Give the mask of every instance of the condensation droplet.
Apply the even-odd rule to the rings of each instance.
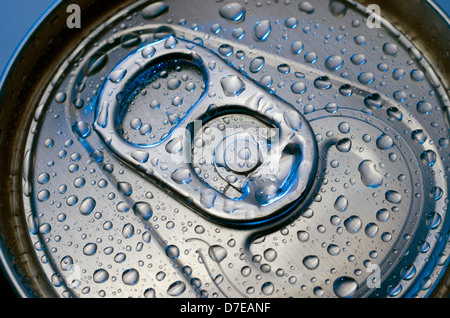
[[[228,20],[233,22],[237,22],[243,20],[245,15],[245,9],[241,4],[237,3],[230,3],[220,8],[219,13],[221,17]]]
[[[363,160],[358,167],[358,171],[360,172],[361,180],[365,186],[369,187],[370,188],[377,188],[381,185],[383,181],[383,177],[382,174],[377,171],[376,167],[377,167],[376,163],[371,160]]]
[[[125,270],[122,274],[122,280],[125,285],[131,285],[129,286],[136,285],[139,281],[139,272],[135,269],[133,268]]]
[[[218,263],[222,262],[227,256],[227,250],[223,247],[219,245],[214,245],[209,248],[208,253],[212,260]]]
[[[336,199],[336,200],[334,204],[334,208],[338,211],[343,212],[345,212],[348,206],[348,200],[345,196],[341,195]]]
[[[267,41],[268,38],[271,32],[272,28],[271,29],[271,24],[269,20],[262,20],[264,21],[257,22],[254,28],[253,32],[254,36],[257,41]]]
[[[333,284],[333,290],[336,295],[341,298],[348,298],[353,296],[357,290],[358,290],[359,286],[355,279],[346,276],[342,276],[335,280]]]
[[[162,1],[158,1],[149,5],[145,8],[142,11],[142,16],[146,19],[154,19],[166,12],[168,11],[169,7],[164,3]]]
[[[178,296],[180,295],[186,290],[186,286],[184,282],[180,281],[176,281],[170,285],[167,291],[167,294],[171,296]]]

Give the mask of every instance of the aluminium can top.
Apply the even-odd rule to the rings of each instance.
[[[104,17],[94,16],[95,4],[74,6],[65,19],[42,22],[66,25],[48,46],[46,71],[34,75],[40,82],[23,82],[29,95],[20,121],[24,128],[12,158],[20,158],[21,201],[12,213],[23,219],[22,229],[32,246],[27,256],[35,261],[34,275],[45,279],[29,287],[37,294],[73,297],[428,297],[440,279],[448,263],[447,171],[448,167],[448,95],[440,76],[446,68],[435,69],[429,61],[429,54],[383,17],[383,4],[366,7],[354,1],[189,1],[136,1],[104,10]],[[2,88],[2,101],[8,107],[21,97],[5,94]],[[54,10],[66,9],[62,2]],[[24,52],[33,48],[24,44]]]

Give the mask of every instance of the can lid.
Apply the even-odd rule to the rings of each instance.
[[[89,38],[84,39],[61,66],[42,98],[29,132],[24,165],[24,200],[30,235],[37,256],[56,293],[66,296],[95,297],[99,296],[286,297],[374,297],[427,296],[447,266],[448,136],[446,91],[425,57],[390,23],[354,1],[207,3],[201,0],[189,0],[189,5],[171,1],[157,2],[137,1],[105,22],[101,20]]]

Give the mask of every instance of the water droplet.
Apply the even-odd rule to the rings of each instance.
[[[167,291],[167,294],[171,296],[178,296],[180,295],[186,290],[186,286],[184,282],[180,281],[176,281],[170,285]]]
[[[109,78],[110,81],[117,84],[118,83],[120,83],[125,76],[127,72],[127,70],[122,68],[118,68],[110,73]]]
[[[341,68],[344,63],[344,62],[341,56],[337,55],[331,55],[333,56],[329,56],[325,61],[325,65],[327,69],[331,71],[335,71]]]
[[[122,234],[125,239],[129,238],[133,236],[135,231],[134,226],[130,223],[128,223],[124,225],[122,229]]]
[[[338,109],[339,108],[336,103],[331,102],[329,103],[325,106],[325,110],[330,113],[335,113]]]
[[[313,5],[310,3],[306,1],[301,1],[303,2],[300,2],[298,7],[300,11],[308,14],[312,14],[313,13],[315,9]]]
[[[411,138],[420,145],[424,143],[426,141],[427,137],[423,130],[419,129],[420,130],[414,130],[411,134]]]
[[[421,114],[428,114],[432,111],[433,107],[430,102],[424,101],[420,101],[417,105],[416,107],[417,111]]]
[[[214,245],[209,248],[208,253],[212,260],[218,263],[222,262],[227,256],[227,250],[223,247],[219,245]]]
[[[421,153],[420,158],[423,164],[430,167],[434,165],[436,161],[436,153],[432,150],[426,150]]]
[[[341,17],[345,16],[346,12],[347,12],[348,6],[345,4],[335,0],[331,0],[329,3],[329,9],[333,16],[337,17]]]
[[[362,84],[368,84],[372,83],[375,79],[375,77],[373,73],[369,72],[363,72],[358,75],[358,81]]]
[[[359,232],[362,226],[362,222],[360,218],[358,216],[354,215],[352,216],[351,216],[344,221],[344,225],[345,227],[349,233],[355,233]]]
[[[318,89],[328,89],[332,87],[331,82],[329,78],[325,76],[323,76],[316,78],[314,81],[314,86]]]
[[[245,266],[241,268],[241,273],[243,277],[248,277],[251,273],[251,268],[249,266]]]
[[[277,252],[272,248],[268,248],[268,249],[264,251],[264,258],[269,262],[270,262],[274,261],[277,257]]]
[[[354,39],[355,43],[362,46],[365,45],[366,41],[365,37],[362,35],[358,35],[354,37]]]
[[[318,257],[314,255],[309,255],[311,256],[307,256],[303,259],[303,263],[306,268],[310,270],[312,270],[316,269],[319,265],[320,261],[319,262],[319,257]]]
[[[333,284],[333,290],[336,295],[341,298],[348,298],[354,295],[357,290],[358,290],[359,286],[355,279],[346,276],[342,276],[335,280]]]
[[[402,198],[401,194],[396,191],[392,190],[388,190],[385,194],[385,199],[391,203],[395,204],[399,204],[401,202]]]
[[[140,45],[141,41],[141,39],[138,34],[132,33],[124,35],[121,39],[121,43],[122,47],[127,48],[129,49],[138,47]]]
[[[160,272],[156,273],[155,277],[157,281],[161,281],[165,279],[166,275],[167,274],[163,271],[158,271]]]
[[[274,284],[270,282],[267,282],[263,284],[261,288],[262,293],[266,295],[272,295],[275,289]]]
[[[51,230],[51,225],[48,223],[42,223],[44,224],[40,225],[39,229],[39,233],[44,234],[46,234],[50,232]]]
[[[397,121],[401,121],[403,118],[403,114],[398,108],[394,107],[390,107],[387,109],[387,113],[389,117]]]
[[[83,251],[84,255],[91,256],[95,254],[97,250],[97,244],[93,243],[88,243],[83,247]]]
[[[284,63],[279,65],[278,64],[277,69],[278,71],[283,74],[288,74],[290,71],[290,66],[287,64]]]
[[[306,85],[302,82],[296,82],[291,85],[291,89],[292,93],[297,94],[302,94],[306,92]]]
[[[298,25],[298,21],[296,17],[290,17],[285,20],[285,26],[288,28],[293,29]]]
[[[129,196],[132,194],[132,187],[130,183],[126,182],[118,182],[117,184],[117,188],[118,190],[122,195]]]
[[[401,275],[402,279],[406,280],[410,280],[414,277],[416,273],[416,269],[414,265],[407,265],[401,269]]]
[[[52,148],[54,145],[54,140],[50,138],[49,138],[45,140],[44,145],[47,148]]]
[[[341,152],[348,152],[351,150],[352,142],[350,138],[344,138],[340,140],[336,143],[336,149]]]
[[[175,138],[171,140],[166,144],[165,148],[168,153],[175,154],[179,152],[183,149],[183,145],[181,140],[179,139],[181,138]]]
[[[171,176],[172,180],[179,184],[187,184],[192,181],[191,176],[190,170],[186,168],[178,168],[173,172]]]
[[[392,43],[385,43],[383,46],[383,51],[386,55],[390,55],[392,56],[397,54],[398,50],[398,48],[396,44]]]
[[[250,72],[255,73],[256,73],[264,66],[265,62],[265,61],[264,57],[255,57],[251,62],[249,68]]]
[[[257,22],[254,28],[254,36],[257,41],[266,41],[268,38],[271,32],[271,24],[269,20],[262,20],[264,21]]]
[[[334,204],[334,208],[338,211],[343,212],[345,212],[348,206],[348,200],[345,196],[341,195],[336,199],[336,200]]]
[[[361,65],[366,63],[367,62],[366,57],[362,54],[355,54],[350,57],[351,62],[355,65]]]
[[[108,62],[108,57],[105,53],[101,52],[97,52],[90,57],[88,61],[85,65],[83,69],[85,75],[88,76],[92,76],[98,73],[105,67]]]
[[[135,269],[133,268],[125,270],[122,274],[122,280],[124,284],[129,285],[134,285],[138,283],[139,279],[139,272]]]
[[[235,28],[237,29],[233,29],[232,36],[237,39],[240,40],[241,40],[244,38],[245,34],[245,30],[242,28]],[[242,51],[238,51],[236,54],[236,56],[240,59],[244,59],[245,55],[246,54]]]
[[[328,253],[333,256],[335,256],[339,254],[340,252],[340,247],[334,244],[330,244],[327,249]]]
[[[364,99],[364,103],[367,107],[372,108],[380,108],[382,105],[382,100],[381,96],[377,93],[376,93],[368,95]]]
[[[420,253],[426,253],[430,248],[430,244],[426,241],[420,241],[417,246]]]
[[[44,189],[45,190],[41,190],[38,194],[37,197],[38,201],[43,202],[47,200],[50,196],[50,192],[48,190]]]
[[[404,91],[395,91],[393,95],[395,100],[399,102],[403,102],[405,101],[407,97],[407,93]],[[395,107],[391,107],[390,109],[396,109]]]
[[[133,206],[133,210],[135,214],[141,217],[145,220],[149,220],[151,218],[152,214],[152,208],[150,204],[146,202],[135,202]]]
[[[42,184],[46,184],[49,181],[50,177],[48,173],[44,172],[39,175],[37,179],[38,183]]]
[[[397,296],[402,290],[403,288],[401,284],[399,283],[400,284],[393,285],[389,285],[387,289],[388,296],[393,297]]]
[[[382,185],[383,180],[383,176],[377,171],[376,167],[376,163],[371,160],[363,160],[358,167],[358,171],[360,172],[361,180],[365,186],[366,186],[370,188],[377,188]]]
[[[381,240],[384,242],[387,242],[391,241],[392,238],[392,234],[388,232],[384,232],[381,236]]]
[[[353,92],[353,87],[348,84],[343,84],[339,89],[340,94],[347,97],[351,96]]]
[[[104,269],[99,269],[95,271],[93,275],[93,281],[96,283],[103,283],[109,279],[109,273]]]
[[[306,242],[308,241],[310,236],[308,232],[304,231],[298,231],[297,234],[297,238],[300,239],[298,240],[302,242]]]
[[[243,20],[245,16],[245,9],[241,4],[237,3],[231,3],[222,7],[219,11],[220,16],[225,19],[230,20],[228,21],[238,22]]]
[[[172,35],[168,37],[167,37],[164,44],[164,48],[168,49],[172,49],[178,44],[178,40]]]
[[[149,288],[144,291],[144,297],[147,298],[156,298],[156,292],[153,288]]]
[[[181,83],[180,79],[174,78],[173,78],[168,81],[167,86],[169,90],[174,90],[178,88],[179,87]]]
[[[377,138],[376,144],[377,146],[380,150],[385,150],[389,149],[393,147],[394,143],[392,139],[389,135],[383,134]]]
[[[141,53],[142,57],[147,58],[151,58],[155,54],[156,50],[154,47],[154,46],[149,45],[143,48]]]
[[[275,185],[274,184],[270,184],[262,187],[256,190],[255,194],[255,198],[257,202],[261,205],[266,204],[272,200],[273,199],[277,197],[279,188]]]
[[[80,213],[84,215],[88,215],[92,212],[96,205],[96,201],[92,197],[88,197],[84,199],[80,205],[79,209]]]
[[[169,7],[164,3],[160,1],[148,5],[146,8],[145,7],[142,11],[142,16],[146,19],[154,19],[166,12],[168,11]]]
[[[436,212],[430,212],[429,214],[428,212],[426,219],[426,223],[429,229],[434,230],[438,228],[441,222],[442,218],[440,214]]]
[[[316,62],[318,58],[317,54],[314,52],[307,52],[304,57],[306,63],[310,63],[312,64]]]
[[[383,63],[379,63],[377,66],[377,69],[382,72],[387,72],[389,70],[389,66],[387,64]]]
[[[221,79],[221,85],[226,96],[230,97],[233,96],[237,96],[245,90],[245,85],[244,83],[238,76],[234,75],[230,75]]]
[[[291,44],[291,53],[293,54],[297,54],[301,53],[304,47],[303,43],[300,41],[296,41]]]
[[[437,201],[438,200],[442,197],[443,193],[443,189],[438,186],[435,186],[430,192],[430,196],[433,200]]]
[[[222,44],[219,48],[218,50],[221,55],[228,57],[232,55],[234,51],[233,47],[230,45],[226,44]]]
[[[178,247],[174,245],[168,245],[165,250],[167,257],[168,257],[173,260],[177,259],[179,256],[180,255]]]
[[[383,209],[378,210],[376,214],[376,217],[379,222],[386,222],[389,218],[390,214],[388,210],[383,208]]]
[[[60,262],[60,266],[63,271],[70,271],[72,269],[74,262],[72,257],[68,255],[64,257],[63,257]]]
[[[265,87],[270,87],[272,85],[273,81],[271,76],[267,75],[266,75],[262,77],[260,81],[260,84]]]
[[[394,69],[393,73],[392,75],[395,80],[399,80],[400,79],[404,76],[405,72],[403,69]]]
[[[423,71],[416,69],[415,69],[411,71],[410,75],[412,80],[417,81],[422,81],[424,77],[425,76]]]
[[[378,225],[374,223],[368,223],[366,226],[365,230],[365,234],[369,237],[372,238],[376,235],[379,229]]]
[[[65,93],[61,92],[59,92],[55,97],[55,101],[58,103],[64,103],[66,99],[67,95]]]

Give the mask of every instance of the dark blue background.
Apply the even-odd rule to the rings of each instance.
[[[0,37],[1,41],[0,52],[0,72],[2,72],[16,49],[29,30],[39,18],[56,0],[0,0],[2,3],[0,6]],[[12,292],[1,271],[0,272],[0,299],[15,297]],[[450,0],[436,0],[437,3],[450,15]],[[408,2],[405,0],[405,4]]]

